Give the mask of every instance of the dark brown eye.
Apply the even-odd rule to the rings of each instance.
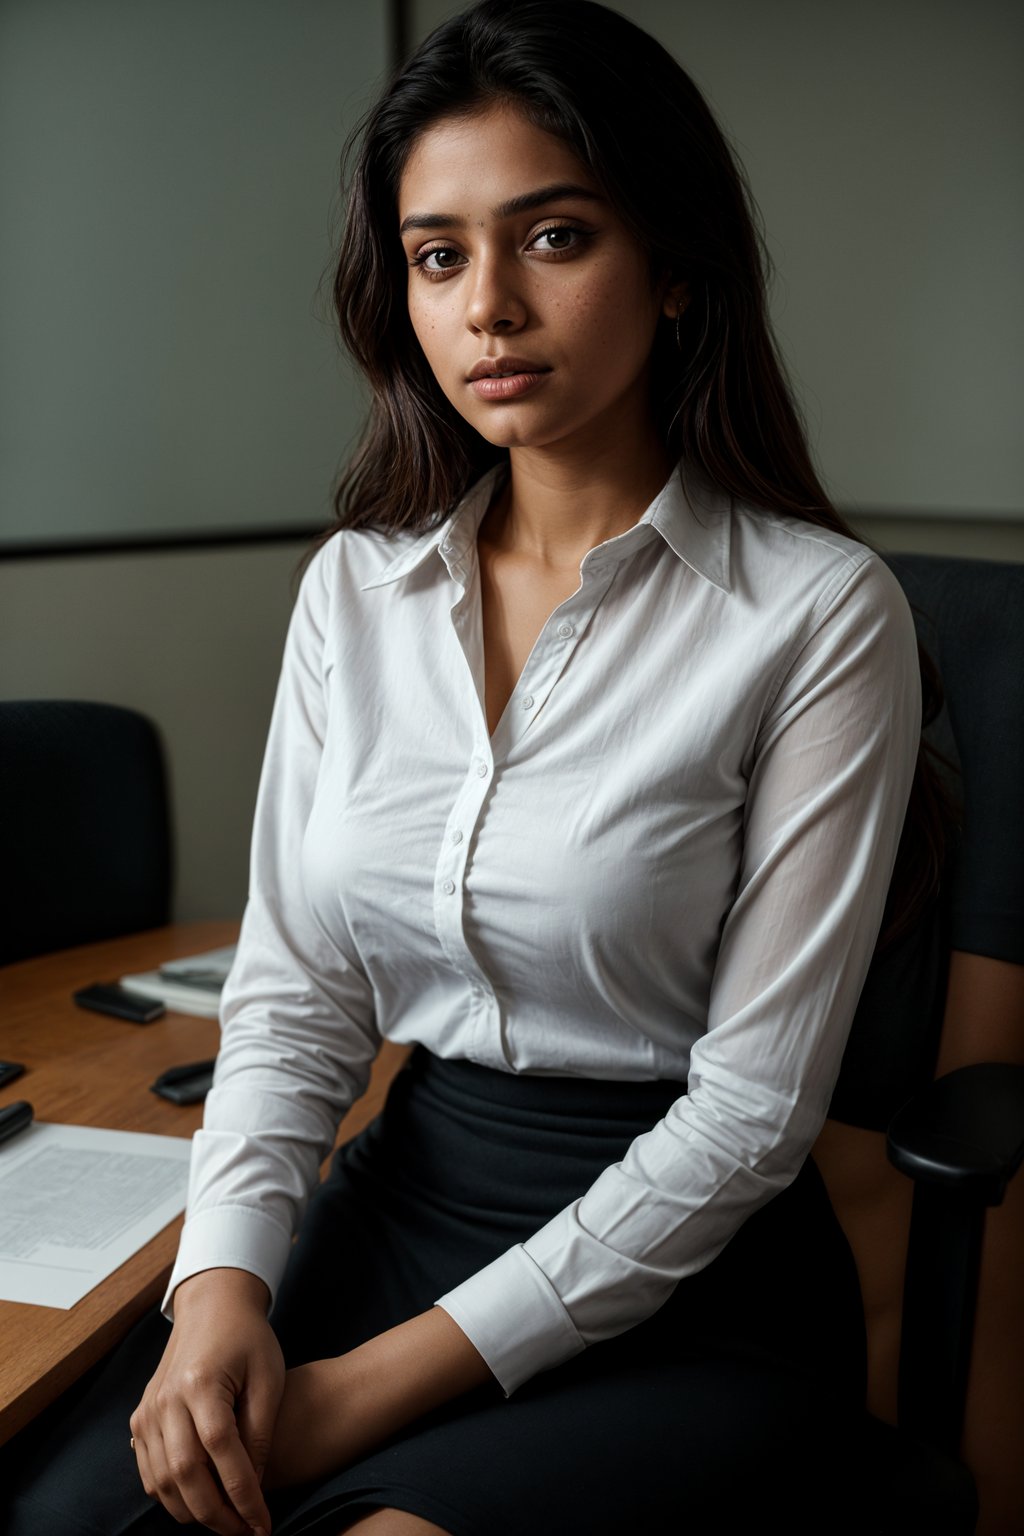
[[[560,225],[547,227],[532,238],[530,246],[535,246],[542,241],[548,242],[541,250],[545,249],[551,254],[567,252],[582,244],[588,238],[587,231],[568,225]]]
[[[436,276],[454,269],[460,262],[459,253],[452,248],[444,247],[435,247],[419,253],[412,259],[411,265],[419,268],[426,274]],[[438,259],[436,264],[431,264],[434,258]],[[449,261],[443,259],[449,257],[453,259]]]

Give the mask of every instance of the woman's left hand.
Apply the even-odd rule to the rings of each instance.
[[[315,1361],[287,1371],[264,1478],[265,1487],[277,1487],[320,1479],[368,1454],[415,1419],[472,1389],[495,1382],[490,1370],[466,1336],[442,1308],[434,1307],[336,1358]]]

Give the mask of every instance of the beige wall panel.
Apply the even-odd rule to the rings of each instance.
[[[303,547],[286,544],[259,548],[10,562],[0,567],[0,696],[8,698],[66,698],[99,700],[136,708],[154,720],[163,737],[170,775],[177,867],[174,913],[180,919],[240,916],[247,891],[248,847],[257,782],[293,593],[292,579]]]

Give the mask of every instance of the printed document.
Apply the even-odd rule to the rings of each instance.
[[[68,1309],[123,1263],[186,1207],[190,1143],[189,1139],[42,1122],[34,1124],[0,1146],[0,1299]]]

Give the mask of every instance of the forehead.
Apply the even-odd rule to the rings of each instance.
[[[414,211],[443,210],[485,223],[489,210],[510,197],[534,187],[557,182],[571,182],[597,190],[593,178],[567,144],[529,122],[513,108],[496,106],[469,117],[443,118],[425,130],[415,142],[404,167],[399,187],[398,208],[400,221]]]

